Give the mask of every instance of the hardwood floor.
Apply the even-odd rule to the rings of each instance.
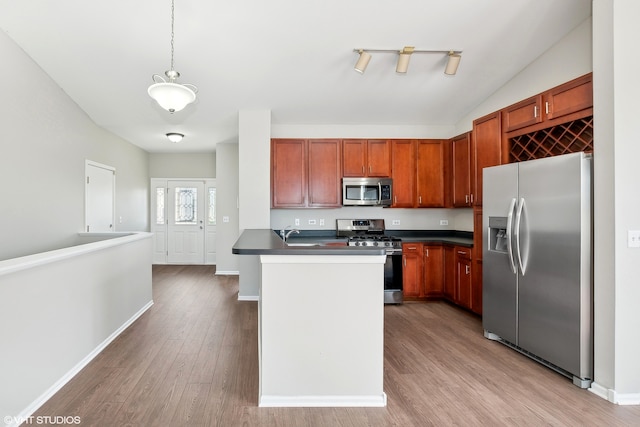
[[[83,426],[429,426],[640,426],[640,406],[617,406],[572,385],[571,381],[502,345],[483,338],[480,318],[443,302],[409,303],[399,306],[385,306],[385,362],[384,387],[389,399],[386,408],[257,408],[258,382],[257,336],[257,302],[237,302],[238,277],[216,276],[212,266],[153,266],[153,295],[155,304],[72,380],[38,410],[34,416],[79,416]]]

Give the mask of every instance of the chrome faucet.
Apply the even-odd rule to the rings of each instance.
[[[286,241],[292,233],[297,233],[298,235],[300,231],[297,229],[292,229],[288,231],[285,230],[290,227],[292,226],[286,226],[285,228],[280,230],[280,234],[284,242],[286,243]]]

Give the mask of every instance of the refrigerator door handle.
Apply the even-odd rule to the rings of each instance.
[[[514,274],[517,274],[517,266],[515,261],[513,251],[512,234],[513,226],[512,228],[513,223],[513,219],[514,209],[516,204],[516,200],[517,199],[513,198],[510,204],[509,211],[507,219],[507,228],[506,232],[507,244],[509,259],[509,264],[511,269]]]
[[[514,226],[515,233],[515,237],[517,253],[517,259],[520,270],[522,275],[524,276],[526,267],[523,262],[522,257],[521,242],[520,235],[521,237],[520,230],[521,222],[522,218],[522,214],[525,202],[525,198],[521,198],[518,204],[515,227]]]

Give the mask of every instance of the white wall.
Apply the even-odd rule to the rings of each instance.
[[[217,143],[216,148],[216,167],[218,172],[217,185],[217,257],[216,274],[239,274],[239,261],[238,256],[231,253],[231,249],[239,235],[239,211],[238,207],[239,187],[238,159],[240,146],[236,143]],[[228,217],[230,222],[224,222],[224,217]]]
[[[203,153],[149,153],[149,173],[151,178],[216,178],[216,152],[207,152]]]
[[[627,247],[627,230],[640,230],[640,201],[637,188],[640,176],[637,160],[640,156],[637,127],[637,105],[640,93],[637,81],[640,65],[636,41],[640,35],[637,19],[640,14],[640,4],[635,0],[593,0],[594,29],[594,62],[595,178],[595,246],[596,250],[595,281],[596,361],[595,372],[596,390],[612,401],[621,403],[640,404],[640,342],[637,337],[640,326],[640,313],[637,308],[640,297],[636,267],[640,261],[640,249]]]
[[[98,127],[4,32],[0,32],[0,56],[5,67],[0,84],[2,99],[0,103],[0,183],[0,235],[3,243],[0,247],[0,260],[67,246],[84,227],[84,180],[86,159],[114,167],[116,171],[116,218],[122,217],[123,223],[116,223],[116,231],[148,231],[148,157],[146,152]]]

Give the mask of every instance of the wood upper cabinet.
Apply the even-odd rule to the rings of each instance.
[[[593,96],[592,73],[580,77],[512,105],[502,110],[502,116],[504,132],[510,132],[541,123],[545,121],[559,118],[593,107]]]
[[[424,282],[423,295],[426,297],[441,297],[444,292],[444,251],[442,245],[429,245],[425,244],[423,247],[423,284]]]
[[[402,264],[403,272],[403,297],[410,299],[415,299],[422,296],[423,282],[423,256],[422,258],[423,247],[423,243],[403,243],[402,245],[403,255],[402,253],[403,260]]]
[[[365,176],[372,177],[387,177],[391,176],[391,143],[387,140],[370,140],[346,139],[342,141],[343,165],[343,177],[361,177]]]
[[[280,139],[271,141],[271,185],[272,207],[276,208],[285,207],[306,207],[307,203],[307,147],[306,140],[300,139]]]
[[[471,206],[471,132],[467,132],[451,139],[451,156],[452,160],[451,177],[451,191],[452,205],[455,207],[467,207]]]
[[[308,140],[308,207],[338,207],[342,205],[341,186],[342,145],[340,140],[333,140],[324,139],[320,140]]]
[[[501,115],[498,111],[473,121],[472,142],[472,185],[471,202],[474,206],[478,206],[482,205],[483,168],[498,165],[502,163],[502,146]]]
[[[342,205],[341,192],[341,179],[342,153],[340,140],[273,139],[271,145],[271,185],[272,207],[277,208],[332,207],[338,207]]]
[[[417,207],[445,207],[447,202],[447,197],[450,193],[448,184],[449,180],[444,178],[449,176],[449,159],[446,153],[446,148],[445,141],[441,140],[417,140],[417,147],[416,176],[416,197],[415,202]]]
[[[403,208],[412,208],[415,204],[416,187],[415,186],[416,177],[415,173],[416,163],[416,142],[413,140],[393,140],[391,144],[392,175],[393,183],[393,200],[392,207]]]

